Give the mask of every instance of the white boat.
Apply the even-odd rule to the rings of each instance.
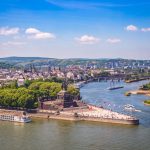
[[[21,114],[17,112],[18,113],[8,112],[0,112],[0,120],[5,121],[10,121],[15,122],[26,123],[31,122],[30,116],[29,118],[25,113],[23,113]]]
[[[128,104],[124,106],[124,109],[128,111],[136,112],[140,112],[142,111],[134,108],[136,107],[132,106],[134,105]]]
[[[134,108],[134,106],[130,104],[123,105],[126,107],[130,107]]]

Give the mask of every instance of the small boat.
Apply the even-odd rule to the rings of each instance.
[[[133,105],[129,104],[125,105],[124,106],[124,110],[134,112],[141,112],[141,110],[135,109],[135,107]]]
[[[131,93],[129,92],[127,92],[123,95],[127,96],[131,96]]]
[[[134,106],[130,104],[123,105],[126,107],[130,107],[134,108]]]

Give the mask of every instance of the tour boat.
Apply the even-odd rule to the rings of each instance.
[[[115,90],[120,89],[125,87],[123,86],[118,86],[114,84],[116,83],[112,80],[110,83],[110,87],[107,88],[107,90]]]
[[[10,113],[6,112],[8,113],[4,112],[2,113],[0,113],[0,120],[5,121],[10,121],[15,122],[26,123],[31,122],[30,116],[29,118],[25,113],[21,114],[9,112]]]
[[[117,86],[113,87],[109,87],[106,89],[110,90],[114,90],[122,88],[124,88],[124,86]]]

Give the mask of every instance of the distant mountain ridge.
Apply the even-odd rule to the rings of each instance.
[[[93,61],[108,60],[110,59],[97,59],[81,58],[72,58],[62,59],[54,58],[38,57],[21,57],[11,56],[13,57],[8,57],[0,58],[0,62],[10,63],[16,65],[23,65],[23,66],[27,64],[28,64],[32,63],[31,64],[35,63],[33,64],[40,63],[48,63],[52,64],[51,63],[55,65],[67,65],[68,63],[71,64],[71,63],[76,64],[80,64],[80,63],[82,64],[86,62],[86,63],[89,62],[89,63]]]
[[[11,56],[13,57],[8,57],[0,58],[0,62],[3,62],[1,61],[6,62],[23,62],[37,60],[49,59],[51,58],[37,57],[21,57]]]
[[[5,64],[5,66],[10,66],[8,65],[15,67],[26,67],[30,65],[39,66],[61,66],[76,65],[94,65],[101,66],[105,64],[106,63],[126,62],[131,63],[129,62],[134,62],[136,63],[137,61],[142,63],[144,60],[139,60],[127,59],[115,58],[117,59],[101,58],[92,59],[88,58],[73,58],[61,59],[55,58],[37,57],[19,57],[14,56],[10,57],[0,58],[0,66],[4,66],[2,65]],[[148,61],[149,60],[147,60],[144,61]]]

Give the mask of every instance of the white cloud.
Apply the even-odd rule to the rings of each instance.
[[[83,2],[82,0],[78,1],[76,1],[76,3],[73,1],[59,0],[55,1],[57,0],[47,0],[49,3],[60,7],[72,9],[89,9],[103,7],[116,7],[127,6],[125,5],[118,4],[103,2],[104,3],[100,2],[88,2],[90,1]]]
[[[150,32],[150,28],[142,28],[141,31],[144,32]]]
[[[116,8],[114,7],[124,7],[139,6],[148,4],[149,5],[150,3],[148,2],[142,2],[138,3],[128,2],[120,3],[122,2],[118,3],[120,2],[117,3],[113,2],[107,2],[95,1],[91,1],[77,0],[75,1],[77,2],[73,2],[76,0],[68,0],[69,1],[65,0],[45,0],[47,1],[51,4],[56,5],[56,6],[70,9],[88,9],[101,8],[105,7],[103,8],[107,7],[106,8],[112,7]]]
[[[137,31],[138,29],[136,26],[132,25],[128,25],[126,28],[127,31]]]
[[[76,38],[74,39],[78,41],[82,44],[94,44],[98,42],[99,42],[100,39],[93,36],[85,35],[82,36],[78,38]]]
[[[29,35],[28,38],[37,39],[51,39],[55,38],[55,35],[51,33],[47,32],[43,32],[35,28],[29,28],[27,29],[26,29],[25,33]]]
[[[33,34],[33,38],[38,39],[50,39],[48,38],[52,39],[55,38],[55,35],[51,33],[41,32],[42,33],[38,33],[34,35]]]
[[[8,45],[18,46],[26,44],[25,42],[19,42],[13,41],[9,41],[2,44],[5,46],[10,46]]]
[[[120,39],[116,38],[111,38],[107,39],[107,42],[113,44],[120,43],[122,41]]]
[[[3,27],[1,28],[0,29],[0,35],[5,35],[3,36],[12,35],[18,34],[20,29],[16,27],[16,28]]]
[[[27,34],[36,34],[41,32],[37,29],[33,28],[27,28],[25,32]]]

